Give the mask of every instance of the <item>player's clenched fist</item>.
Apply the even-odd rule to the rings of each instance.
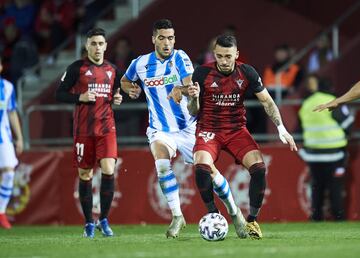
[[[118,105],[120,105],[122,102],[123,97],[122,96],[120,93],[120,89],[119,87],[116,91],[116,92],[113,97],[113,104]]]
[[[132,85],[130,89],[128,94],[131,99],[136,99],[140,96],[141,92],[142,91],[140,86],[138,84],[134,83],[132,83]]]
[[[194,98],[198,98],[200,93],[200,88],[198,83],[196,81],[194,84],[189,86],[188,88],[188,92],[189,96]]]
[[[96,100],[96,92],[90,91],[89,90],[84,93],[80,94],[79,100],[82,102],[95,102]]]

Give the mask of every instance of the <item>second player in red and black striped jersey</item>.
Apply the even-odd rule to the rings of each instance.
[[[225,130],[234,131],[246,126],[246,111],[244,105],[244,99],[245,93],[249,88],[256,93],[261,92],[264,88],[262,84],[261,79],[255,69],[251,66],[240,62],[236,62],[234,71],[229,74],[220,73],[215,62],[196,67],[192,78],[193,82],[198,82],[200,87],[200,110],[198,114],[198,128],[209,131],[214,132]]]
[[[106,60],[100,65],[95,64],[87,58],[76,61],[69,66],[61,79],[61,83],[57,91],[57,100],[63,102],[76,104],[74,112],[74,131],[73,129],[74,136],[101,136],[111,132],[115,132],[115,124],[113,116],[113,112],[111,107],[113,96],[117,88],[120,88],[120,73],[115,66]],[[84,93],[87,91],[95,92],[97,101],[93,102],[82,103],[79,99],[80,94]]]

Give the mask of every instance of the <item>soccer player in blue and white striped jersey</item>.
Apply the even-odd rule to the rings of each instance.
[[[145,91],[149,113],[149,125],[147,131],[148,139],[151,151],[155,161],[159,184],[172,212],[173,218],[171,223],[166,233],[167,237],[177,237],[180,231],[186,224],[180,207],[179,188],[175,175],[171,167],[171,160],[176,154],[177,149],[182,155],[186,163],[193,163],[193,154],[192,152],[195,141],[195,130],[196,128],[195,117],[191,116],[187,108],[188,101],[187,97],[182,98],[182,95],[188,95],[186,85],[192,84],[192,74],[194,70],[191,60],[183,50],[174,49],[175,39],[175,32],[171,21],[164,19],[154,22],[152,40],[156,50],[148,54],[142,55],[132,61],[121,81],[121,88],[133,99],[138,98],[141,91]],[[206,200],[203,199],[207,207],[209,212],[219,212],[214,203],[211,178],[205,180],[197,177],[196,181],[201,183],[206,186],[197,187],[207,195]],[[141,81],[141,86],[137,85],[135,81]]]
[[[0,183],[0,226],[6,229],[10,229],[11,225],[8,220],[5,214],[6,208],[11,196],[14,182],[14,169],[18,162],[15,152],[11,131],[11,128],[15,135],[16,142],[15,140],[16,153],[19,154],[23,151],[23,139],[19,120],[16,109],[17,108],[15,96],[15,90],[12,83],[0,77],[0,174],[1,178]],[[0,61],[0,74],[2,70],[1,58]]]

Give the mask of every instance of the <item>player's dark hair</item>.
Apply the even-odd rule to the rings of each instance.
[[[174,28],[171,21],[167,19],[159,19],[161,20],[157,20],[153,25],[153,34],[155,35],[157,32],[157,30],[164,29],[174,29]]]
[[[103,36],[105,39],[106,34],[105,30],[101,28],[92,28],[94,29],[90,29],[87,33],[86,36],[87,34],[87,38],[90,38],[94,36]]]
[[[222,34],[224,35],[221,35],[216,38],[216,42],[215,45],[219,45],[219,46],[228,48],[231,47],[237,47],[237,42],[235,37],[231,35],[226,34]]]

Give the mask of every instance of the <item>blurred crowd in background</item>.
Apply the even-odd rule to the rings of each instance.
[[[22,75],[25,68],[33,67],[38,63],[41,56],[45,56],[45,64],[50,65],[56,62],[56,56],[53,52],[65,39],[72,36],[76,33],[84,34],[87,30],[93,26],[99,12],[108,6],[113,1],[107,0],[1,0],[0,11],[0,50],[4,68],[2,76],[15,84]],[[286,42],[274,47],[273,63],[266,64],[265,70],[259,72],[264,84],[275,98],[275,88],[280,86],[283,99],[295,92],[299,93],[300,86],[304,84],[306,75],[315,73],[327,63],[333,59],[333,54],[329,39],[325,35],[317,43],[305,62],[292,64],[287,69],[283,70],[284,65],[288,63],[296,51],[293,47]],[[130,39],[124,35],[117,39],[112,55],[109,59],[124,73],[133,58],[139,55],[133,47]],[[129,113],[114,112],[119,125],[124,122],[123,133],[129,135],[139,135],[138,131],[143,130],[147,117],[143,121]],[[266,115],[261,107],[248,108],[248,128],[253,133],[267,133],[267,124]],[[211,38],[199,56],[191,57],[195,66],[214,61],[212,50],[215,38]],[[227,33],[239,37],[236,25],[230,24],[220,33]],[[247,62],[246,54],[240,49],[239,61]],[[253,94],[249,93],[248,99],[254,98]],[[137,101],[145,102],[144,96]]]

